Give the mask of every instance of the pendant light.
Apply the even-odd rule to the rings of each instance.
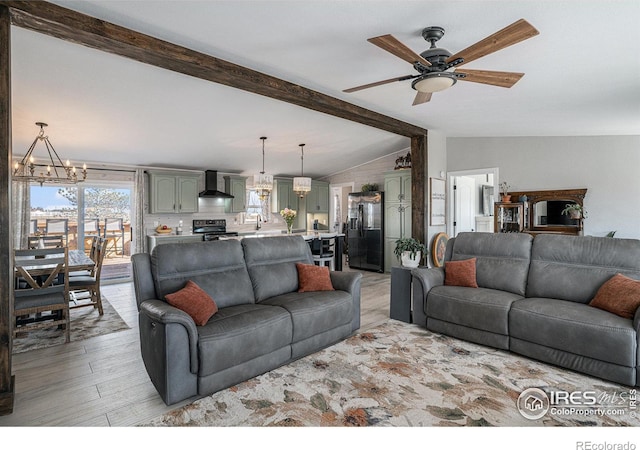
[[[44,133],[44,127],[49,126],[43,122],[36,122],[36,125],[40,127],[40,131],[29,148],[27,152],[20,162],[14,163],[13,180],[25,182],[38,182],[41,186],[45,183],[74,184],[85,181],[87,176],[86,164],[84,164],[81,172],[82,178],[79,178],[75,166],[72,166],[68,159],[64,164],[49,139]],[[44,163],[37,164],[33,156],[33,152],[38,141],[43,141],[45,145],[48,155],[45,159]],[[43,171],[36,174],[36,167],[42,167]],[[46,165],[46,173],[44,168]]]
[[[312,180],[308,177],[304,177],[304,161],[303,163],[304,155],[304,148],[305,144],[299,144],[301,151],[301,176],[293,178],[293,190],[300,198],[304,198],[307,193],[311,191],[311,184]]]
[[[261,201],[268,198],[273,189],[273,179],[272,175],[266,174],[264,168],[264,162],[265,152],[264,148],[267,137],[261,137],[262,143],[262,171],[254,175],[254,188]]]

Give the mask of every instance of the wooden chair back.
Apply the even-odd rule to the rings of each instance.
[[[31,249],[43,248],[47,249],[52,248],[60,248],[64,247],[64,240],[62,235],[53,235],[49,236],[28,236],[28,248]]]
[[[66,341],[69,342],[69,283],[68,260],[68,247],[63,248],[35,249],[14,249],[14,275],[16,279],[16,289],[14,289],[14,318],[16,322],[13,333],[27,329],[43,328],[58,324],[65,326]],[[47,315],[42,314],[50,310],[51,314]],[[60,316],[55,313],[61,311]]]

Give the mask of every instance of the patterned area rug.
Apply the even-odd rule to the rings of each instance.
[[[91,307],[86,307],[70,310],[70,338],[71,342],[79,341],[92,337],[129,329],[129,327],[120,316],[108,301],[103,296],[102,300],[103,306],[103,316],[98,315],[98,310]],[[13,339],[13,353],[16,354],[36,349],[60,345],[65,343],[64,332],[54,327],[20,333],[18,337]]]
[[[350,338],[329,348],[175,410],[141,425],[146,426],[410,426],[591,426],[603,425],[640,426],[634,407],[635,390],[555,367],[512,354],[433,333],[417,326],[391,320],[385,324]],[[532,419],[520,413],[517,406],[519,397],[527,388],[540,388],[541,392],[591,392],[580,405],[546,405],[549,411],[540,418]],[[592,396],[598,403],[590,405]]]

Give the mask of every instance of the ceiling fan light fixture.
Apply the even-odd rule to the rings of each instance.
[[[447,72],[436,72],[432,73],[429,73],[417,78],[412,82],[412,86],[416,91],[424,93],[432,93],[442,91],[449,88],[455,84],[457,80],[454,74]]]

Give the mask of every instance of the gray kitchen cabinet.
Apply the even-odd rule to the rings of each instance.
[[[385,271],[390,272],[392,267],[399,267],[400,263],[394,253],[396,240],[411,237],[412,233],[411,222],[411,174],[410,170],[399,170],[385,174],[385,207],[384,211],[385,233]]]
[[[286,178],[276,178],[274,181],[274,190],[272,193],[272,204],[273,212],[278,215],[279,220],[283,220],[279,216],[280,211],[286,208],[292,209],[297,211],[297,215],[293,226],[297,229],[301,228],[306,221],[306,216],[300,209],[300,199],[297,194],[293,191],[293,180]]]
[[[246,177],[231,175],[228,176],[224,176],[225,184],[225,192],[234,196],[235,197],[226,202],[225,207],[225,211],[228,213],[238,213],[246,211]]]
[[[306,213],[329,213],[329,186],[327,182],[318,181],[312,180],[311,190],[306,197]]]
[[[158,172],[148,171],[149,176],[150,194],[149,213],[154,214],[177,213],[193,213],[198,212],[198,187],[200,175],[192,175],[178,174],[170,172]]]

